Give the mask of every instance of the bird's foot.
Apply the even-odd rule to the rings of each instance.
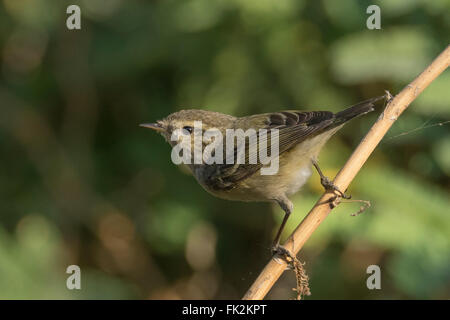
[[[315,159],[311,159],[312,163],[316,169],[320,177],[321,185],[324,187],[326,191],[330,191],[334,193],[339,197],[345,199],[349,199],[352,197],[349,195],[347,195],[343,192],[327,177],[323,174],[316,160]]]
[[[321,185],[328,191],[336,192],[338,196],[344,199],[351,199],[351,195],[347,195],[343,192],[327,177],[322,175],[321,178]]]
[[[283,246],[279,244],[274,244],[271,249],[272,253],[274,257],[276,256],[283,257],[290,266],[291,264],[291,263],[295,258],[295,256],[290,253],[290,251]]]
[[[311,295],[309,284],[309,278],[304,267],[305,263],[300,262],[299,259],[283,246],[278,244],[272,245],[272,252],[274,256],[278,256],[283,258],[287,262],[289,269],[294,270],[296,277],[296,288],[292,289],[297,292],[296,300],[301,300],[302,296],[307,296]]]
[[[327,177],[323,174],[316,160],[312,158],[312,162],[318,173],[319,174],[321,183],[325,190],[330,191],[334,193],[334,197],[328,200],[332,209],[336,207],[340,202],[359,202],[363,204],[360,208],[356,213],[350,214],[353,216],[359,215],[371,206],[370,201],[364,200],[350,200],[352,195],[347,195],[343,192]]]

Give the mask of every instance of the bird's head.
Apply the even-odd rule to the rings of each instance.
[[[173,146],[180,142],[181,138],[180,136],[179,140],[172,141],[172,136],[175,131],[182,132],[185,134],[193,135],[195,130],[201,130],[202,135],[206,130],[213,129],[219,129],[222,133],[226,129],[232,127],[235,117],[216,112],[193,109],[188,110],[182,110],[171,114],[165,118],[154,123],[149,123],[141,124],[140,126],[154,130],[160,133],[165,138],[167,142]]]

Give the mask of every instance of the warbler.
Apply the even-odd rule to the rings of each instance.
[[[329,138],[341,128],[349,120],[374,110],[374,103],[386,97],[380,96],[359,103],[336,113],[325,111],[284,111],[252,115],[244,117],[236,117],[216,112],[194,109],[178,111],[157,122],[141,124],[141,126],[157,131],[174,147],[181,142],[179,138],[173,138],[174,131],[181,131],[187,135],[194,135],[196,122],[202,123],[201,134],[210,129],[218,130],[224,137],[229,129],[246,131],[252,129],[260,137],[260,129],[272,130],[276,129],[278,133],[277,140],[272,137],[258,141],[256,148],[260,151],[265,142],[264,148],[270,149],[274,143],[278,143],[278,156],[279,170],[274,174],[260,174],[265,165],[260,161],[249,163],[250,155],[249,149],[245,151],[245,163],[191,163],[187,164],[190,170],[201,186],[212,195],[229,200],[277,202],[285,214],[272,245],[274,252],[279,246],[280,238],[285,225],[293,209],[293,205],[288,196],[294,194],[305,184],[312,173],[312,165],[316,168],[320,176],[322,185],[328,190],[336,193],[341,197],[347,197],[344,193],[336,188],[330,180],[323,175],[318,165],[317,160],[320,151]],[[202,139],[201,145],[203,149],[213,142],[209,139]],[[232,160],[237,160],[239,148],[233,147],[233,153]],[[192,143],[192,153],[196,150]],[[248,138],[245,145],[249,146]]]

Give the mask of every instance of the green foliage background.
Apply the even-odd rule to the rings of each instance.
[[[448,0],[342,1],[268,0],[110,1],[1,0],[0,5],[0,298],[77,299],[81,298],[220,299],[240,298],[270,257],[269,245],[283,215],[276,206],[262,203],[238,203],[219,200],[206,193],[186,171],[171,164],[169,147],[159,135],[139,127],[138,123],[154,121],[184,107],[204,108],[238,116],[286,109],[325,110],[336,111],[364,99],[384,94],[385,88],[396,94],[432,61],[449,43],[450,20]],[[450,119],[450,75],[448,71],[431,84],[396,123],[348,189],[355,199],[370,199],[373,206],[359,217],[349,217],[360,207],[356,204],[341,204],[317,230],[300,254],[310,276],[311,299],[450,298],[450,125],[430,126]],[[333,177],[376,118],[379,111],[348,124],[324,149],[319,160],[327,175]],[[293,230],[323,191],[315,174],[306,187],[294,197],[295,209],[287,229]],[[295,277],[287,271],[270,293],[270,299],[294,298]],[[69,32],[65,25],[67,5],[79,4],[82,14],[82,30]],[[67,265],[80,265],[82,273],[82,291],[66,289]],[[381,7],[382,30],[366,29],[366,8],[372,3]],[[368,290],[366,268],[373,264],[381,265],[382,290]]]

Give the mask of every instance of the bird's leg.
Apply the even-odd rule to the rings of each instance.
[[[289,199],[285,196],[284,196],[276,200],[285,213],[285,215],[279,229],[273,242],[272,249],[273,257],[275,261],[280,258],[284,259],[288,266],[288,268],[292,269],[295,273],[297,282],[297,286],[293,289],[297,292],[297,299],[299,300],[305,295],[310,295],[310,292],[308,280],[309,279],[307,275],[304,267],[304,263],[300,262],[296,256],[283,246],[279,244],[282,232],[289,217],[293,209],[293,205]]]
[[[323,174],[316,160],[315,159],[311,159],[312,163],[316,169],[320,177],[322,186],[328,191],[332,191],[337,193],[339,197],[341,197],[345,199],[349,199],[352,197],[347,195],[343,192],[336,186],[334,184],[329,178],[324,175]]]
[[[282,222],[274,239],[272,246],[272,251],[276,251],[279,246],[281,235],[287,221],[290,215],[291,214],[287,212],[286,211]]]
[[[293,205],[288,198],[284,196],[276,200],[285,213],[283,220],[278,230],[273,242],[272,247],[272,251],[274,254],[279,253],[280,249],[283,252],[287,250],[279,244],[282,232],[291,213],[293,208]]]

